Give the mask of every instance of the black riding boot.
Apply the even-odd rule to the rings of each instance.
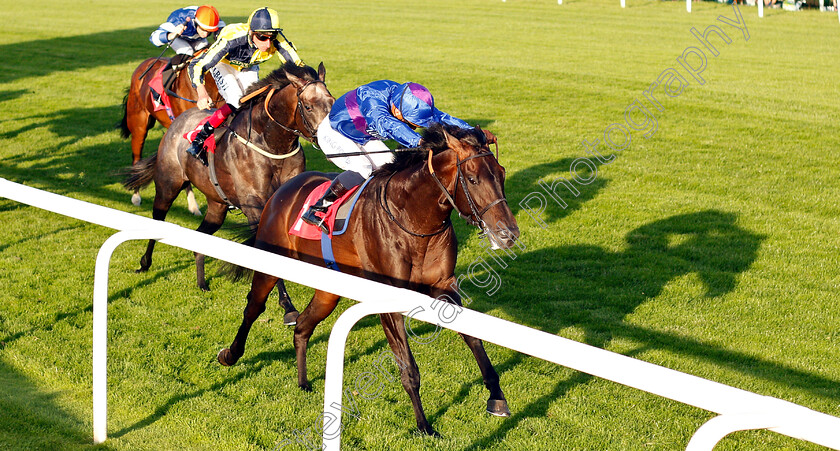
[[[206,166],[208,165],[206,150],[204,143],[207,138],[210,137],[215,129],[208,121],[198,133],[187,150],[187,153],[197,158]]]
[[[336,178],[331,184],[322,197],[305,212],[300,218],[307,223],[319,227],[323,233],[328,234],[330,233],[328,226],[322,218],[316,215],[316,211],[325,214],[330,206],[338,199],[342,196],[347,193],[348,189]]]

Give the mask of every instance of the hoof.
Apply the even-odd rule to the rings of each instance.
[[[236,363],[236,359],[234,359],[228,347],[219,351],[217,356],[217,360],[224,366],[231,366]]]
[[[311,392],[313,391],[311,385],[308,383],[304,384],[306,385],[299,385],[299,388],[303,391],[307,392]]]
[[[147,268],[142,268],[142,267],[134,271],[136,272],[134,273],[138,274],[146,272],[149,269]]]
[[[132,196],[131,199],[131,203],[135,206],[140,206],[141,204],[141,197],[139,193],[135,192]]]
[[[204,284],[199,284],[198,287],[201,291],[205,292],[209,292],[210,290],[207,284],[206,283]]]
[[[296,325],[298,316],[299,316],[299,312],[295,311],[290,311],[285,314],[283,318],[283,324],[287,326],[291,326]]]
[[[495,416],[502,417],[510,417],[511,413],[507,405],[506,400],[497,400],[489,399],[487,403],[487,412]]]
[[[435,430],[430,426],[426,428],[421,428],[420,427],[419,432],[425,435],[435,438],[441,438],[442,436]]]

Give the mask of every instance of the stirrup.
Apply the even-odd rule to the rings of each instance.
[[[325,218],[318,217],[315,213],[315,211],[320,211],[310,207],[301,217],[302,220],[308,224],[318,227],[322,232],[329,235],[330,231],[326,223]]]
[[[187,148],[187,153],[193,157],[197,158],[204,166],[208,166],[208,162],[206,152],[207,152],[202,142],[200,145],[198,142],[194,141],[188,149]]]

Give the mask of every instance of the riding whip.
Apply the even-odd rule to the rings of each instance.
[[[172,42],[179,37],[181,33],[178,33],[173,39],[168,42],[159,56],[155,60],[152,64],[148,66],[138,79],[138,80],[142,80],[148,72],[160,59],[166,51],[166,50],[170,48]],[[185,25],[190,22],[190,18],[188,16],[183,24]]]

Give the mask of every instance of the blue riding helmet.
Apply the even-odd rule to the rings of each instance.
[[[417,83],[410,82],[402,84],[399,89],[395,90],[395,94],[400,93],[398,99],[392,99],[392,103],[401,113],[404,120],[421,127],[428,127],[431,123],[435,115],[434,99],[428,89]]]

